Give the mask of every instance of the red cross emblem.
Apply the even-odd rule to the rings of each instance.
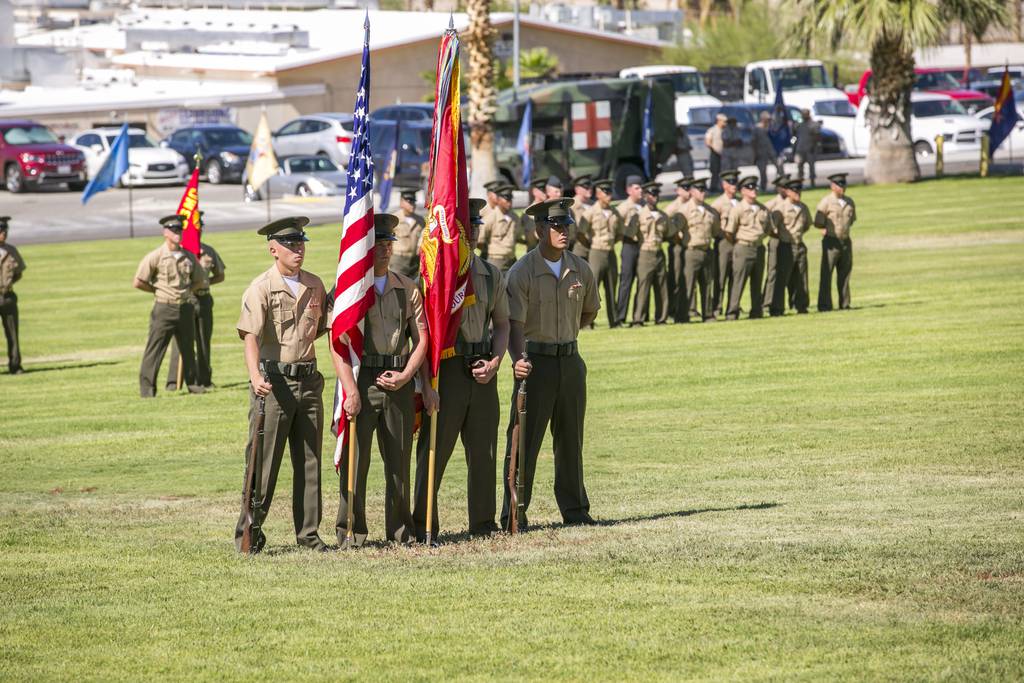
[[[579,150],[610,147],[612,139],[610,107],[610,101],[598,101],[594,102],[577,102],[572,104],[572,140],[573,148]]]

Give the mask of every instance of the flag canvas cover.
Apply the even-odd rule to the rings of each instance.
[[[262,112],[250,150],[246,168],[246,175],[249,184],[254,190],[258,190],[269,178],[278,172],[279,166],[273,149],[271,132],[265,112]]]
[[[432,380],[436,383],[441,359],[453,355],[463,306],[473,304],[474,299],[469,271],[471,252],[466,234],[469,223],[468,180],[460,107],[460,87],[459,40],[454,30],[450,29],[444,33],[438,53],[436,91],[427,203],[429,215],[422,242],[421,267],[429,342],[428,358]]]

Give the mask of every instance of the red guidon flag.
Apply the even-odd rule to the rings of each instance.
[[[475,302],[469,271],[471,251],[466,235],[469,224],[468,181],[460,107],[460,86],[459,39],[451,25],[442,38],[437,61],[436,95],[430,158],[429,185],[427,195],[429,218],[424,231],[421,252],[421,274],[423,279],[424,305],[428,328],[430,373],[435,387],[441,359],[454,355],[454,346],[461,319],[462,307]]]
[[[185,217],[181,242],[181,247],[198,257],[200,252],[200,240],[201,234],[198,198],[199,170],[198,163],[186,187],[180,202],[177,213]]]

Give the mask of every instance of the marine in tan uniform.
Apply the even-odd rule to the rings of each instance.
[[[616,327],[624,325],[627,318],[629,299],[636,278],[640,239],[639,222],[640,209],[643,203],[643,180],[638,174],[626,177],[625,186],[627,199],[619,204],[616,209],[622,220],[622,245],[620,253],[621,260],[616,311]]]
[[[612,205],[613,181],[609,179],[595,180],[594,187],[597,201],[584,213],[581,226],[577,231],[579,238],[585,240],[589,246],[589,257],[588,262],[595,278],[596,286],[603,287],[605,295],[605,305],[609,327],[613,328],[617,326],[615,306],[618,274],[618,267],[614,248],[616,243],[621,240],[623,228],[622,218]]]
[[[712,248],[715,238],[721,235],[720,219],[718,213],[704,202],[706,195],[706,179],[695,179],[689,186],[689,198],[681,210],[679,227],[684,254],[683,300],[687,308],[687,321],[696,322],[715,319],[715,313],[712,306],[714,263]],[[698,310],[698,291],[700,306]]]
[[[331,310],[324,285],[318,277],[302,269],[308,239],[303,230],[308,221],[307,217],[290,217],[277,220],[259,229],[257,233],[266,237],[270,255],[275,259],[269,269],[255,278],[244,292],[236,329],[242,341],[250,385],[250,435],[246,453],[253,447],[258,398],[265,399],[265,415],[261,471],[252,473],[260,478],[263,503],[256,512],[261,522],[269,513],[286,444],[290,455],[292,470],[292,514],[296,541],[299,546],[319,551],[329,549],[317,534],[322,514],[321,485],[321,455],[323,436],[323,375],[318,371],[314,341],[329,330]],[[247,511],[242,508],[235,531],[235,544],[239,551]],[[263,547],[266,535],[261,532],[252,542],[257,551]]]
[[[7,242],[10,216],[0,216],[0,322],[3,326],[7,348],[9,374],[23,374],[23,370],[21,361],[17,298],[12,286],[20,280],[26,267],[24,261],[16,248]]]
[[[736,167],[722,166],[722,157],[724,152],[723,137],[723,132],[726,126],[728,117],[723,113],[718,113],[714,125],[710,126],[705,133],[705,143],[709,151],[709,169],[711,174],[710,185],[713,192],[721,189],[720,180],[720,171]]]
[[[468,473],[467,490],[469,532],[473,535],[489,535],[497,531],[495,493],[497,434],[500,412],[496,376],[507,348],[509,329],[509,306],[505,280],[499,269],[474,255],[471,259],[470,270],[476,302],[463,309],[454,356],[441,360],[437,393],[431,387],[427,362],[422,364],[420,374],[425,414],[418,438],[414,517],[418,540],[425,539],[430,422],[438,419],[434,485],[435,501],[446,466],[460,437],[464,449]],[[474,245],[482,220],[479,214],[485,204],[483,199],[470,199],[470,244]],[[434,504],[432,530],[436,538],[440,533],[438,505]],[[441,411],[436,412],[439,397]]]
[[[415,281],[419,277],[420,263],[419,253],[425,221],[423,217],[416,212],[416,189],[404,188],[400,194],[400,206],[396,214],[399,220],[395,230],[397,239],[394,245],[391,265],[391,269]]]
[[[184,216],[174,214],[160,219],[165,243],[142,258],[132,283],[135,288],[154,294],[154,306],[150,315],[149,332],[140,369],[140,395],[144,398],[155,397],[157,375],[168,345],[172,337],[176,340],[184,364],[183,378],[191,393],[203,393],[205,389],[197,381],[194,351],[195,319],[194,292],[203,287],[206,280],[199,265],[192,254],[180,247]]]
[[[634,312],[633,325],[643,326],[647,318],[651,292],[653,291],[655,305],[654,324],[665,324],[668,316],[668,295],[665,253],[662,245],[669,236],[671,227],[667,218],[657,207],[660,191],[660,184],[654,180],[643,185],[645,205],[640,209],[639,217],[640,244],[637,265],[637,288],[633,306]]]
[[[364,319],[364,351],[357,379],[348,360],[332,352],[336,370],[347,395],[343,406],[346,416],[355,416],[358,454],[353,510],[353,536],[356,547],[363,543],[368,533],[365,512],[366,483],[370,462],[371,442],[375,432],[378,446],[384,465],[385,491],[385,535],[390,542],[409,543],[415,539],[415,526],[412,515],[410,497],[411,479],[410,464],[415,413],[413,381],[427,352],[426,323],[421,292],[413,281],[389,268],[397,217],[387,214],[375,214],[374,281],[374,302]],[[347,534],[348,501],[347,496],[348,458],[342,456],[340,471],[340,499],[336,528],[339,544],[344,544]]]
[[[746,176],[739,181],[742,197],[740,203],[732,208],[724,230],[726,238],[733,243],[733,261],[732,265],[734,281],[725,320],[735,320],[739,318],[742,293],[750,280],[752,288],[751,295],[753,309],[753,289],[760,281],[762,273],[758,264],[757,251],[769,229],[769,217],[767,209],[757,201],[757,190],[758,178],[754,176]],[[751,317],[757,317],[752,310]]]
[[[514,188],[510,185],[499,185],[495,190],[497,200],[494,210],[488,213],[484,220],[478,240],[482,257],[505,273],[515,262],[517,238],[521,231],[520,218],[512,209],[512,193]]]
[[[667,283],[669,303],[669,312],[676,324],[687,321],[688,304],[684,278],[685,247],[683,245],[682,220],[681,210],[690,198],[689,188],[694,179],[686,175],[676,181],[676,198],[662,209],[670,224],[667,266]]]
[[[851,305],[850,287],[849,280],[853,264],[853,249],[850,235],[852,226],[857,219],[855,204],[846,194],[847,178],[845,173],[838,173],[829,176],[831,192],[818,203],[813,224],[822,231],[822,253],[818,300],[818,311],[831,311],[833,307],[831,288],[833,271],[835,271],[839,302],[839,309],[849,309]]]
[[[194,303],[196,312],[195,337],[195,350],[197,373],[197,383],[208,389],[213,387],[212,377],[211,346],[213,327],[213,310],[214,302],[210,290],[212,286],[224,282],[226,265],[213,247],[204,242],[200,242],[200,253],[198,259],[201,274],[205,278],[205,282],[195,293]],[[177,391],[177,374],[180,358],[177,344],[172,342],[166,385],[166,391]],[[204,229],[203,212],[199,211],[200,230]]]
[[[784,204],[778,210],[781,215],[783,227],[792,239],[793,265],[786,287],[788,291],[790,309],[796,310],[798,314],[807,314],[809,304],[807,248],[804,239],[804,235],[812,225],[809,210],[801,201],[802,183],[799,179],[791,179],[786,183],[787,198]]]
[[[792,237],[785,227],[781,209],[786,205],[787,187],[790,179],[786,174],[775,179],[777,194],[764,204],[769,213],[769,235],[766,250],[766,276],[762,293],[762,301],[767,305],[771,316],[782,316],[785,312],[785,287],[789,280],[793,265]]]
[[[511,326],[508,356],[514,361],[514,378],[504,472],[505,492],[501,518],[503,528],[508,528],[510,495],[507,484],[516,395],[521,381],[527,382],[525,433],[526,448],[519,455],[525,497],[520,502],[528,511],[538,455],[550,422],[555,471],[554,484],[555,497],[564,522],[568,524],[592,524],[589,501],[584,484],[582,455],[586,401],[586,366],[579,354],[576,341],[581,327],[589,325],[596,317],[600,304],[594,277],[587,263],[567,250],[568,234],[572,229],[571,200],[563,199],[534,204],[526,210],[537,219],[539,246],[518,262],[507,275]],[[526,512],[518,521],[520,531],[527,529]]]
[[[589,259],[589,248],[585,242],[581,242],[578,237],[583,216],[593,203],[593,178],[589,175],[584,175],[571,179],[570,183],[573,188],[574,196],[572,211],[577,230],[572,237],[570,249],[573,253],[585,260]]]
[[[486,218],[489,212],[494,210],[497,202],[497,196],[495,190],[499,187],[506,184],[504,180],[500,179],[495,179],[483,184],[486,192],[486,206],[481,210],[480,214],[482,218]]]
[[[717,315],[723,315],[728,305],[734,281],[732,269],[732,262],[733,242],[724,238],[724,231],[722,236],[716,239],[714,261],[716,266],[715,279],[715,287],[713,299],[713,308]],[[729,169],[722,172],[720,177],[723,193],[715,199],[711,206],[719,215],[721,224],[724,229],[731,211],[741,200],[737,195],[738,170]]]
[[[561,196],[561,181],[553,177],[547,178],[534,178],[527,189],[531,204],[549,199],[549,182],[553,178],[557,184],[550,186],[550,192]],[[520,218],[520,231],[518,235],[519,243],[525,244],[528,251],[536,247],[536,224],[534,218],[524,213]]]

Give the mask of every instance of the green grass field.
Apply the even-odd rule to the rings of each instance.
[[[290,470],[285,466],[268,523],[268,553],[248,560],[235,555],[231,539],[242,479],[247,409],[245,368],[234,325],[242,289],[268,265],[264,242],[252,232],[209,236],[228,264],[227,281],[217,289],[213,393],[138,400],[137,374],[152,299],[129,286],[136,263],[157,241],[117,241],[24,247],[29,269],[19,287],[26,375],[0,378],[0,680],[300,679],[836,680],[1023,680],[1024,671],[1024,179],[937,180],[908,187],[852,188],[861,218],[854,231],[853,311],[756,321],[585,332],[580,343],[590,371],[585,466],[593,513],[605,526],[562,529],[551,490],[553,469],[547,446],[542,454],[530,519],[542,528],[518,538],[465,541],[465,467],[456,453],[439,496],[447,543],[438,549],[376,547],[319,555],[295,549],[290,523]],[[329,281],[336,262],[337,226],[313,228],[307,268]],[[383,469],[375,457],[369,483],[371,539],[383,536]],[[332,539],[337,479],[325,454],[323,538]],[[819,242],[811,239],[812,302],[816,296]],[[511,388],[508,364],[502,370],[502,396]],[[822,193],[806,194],[812,208]]]

